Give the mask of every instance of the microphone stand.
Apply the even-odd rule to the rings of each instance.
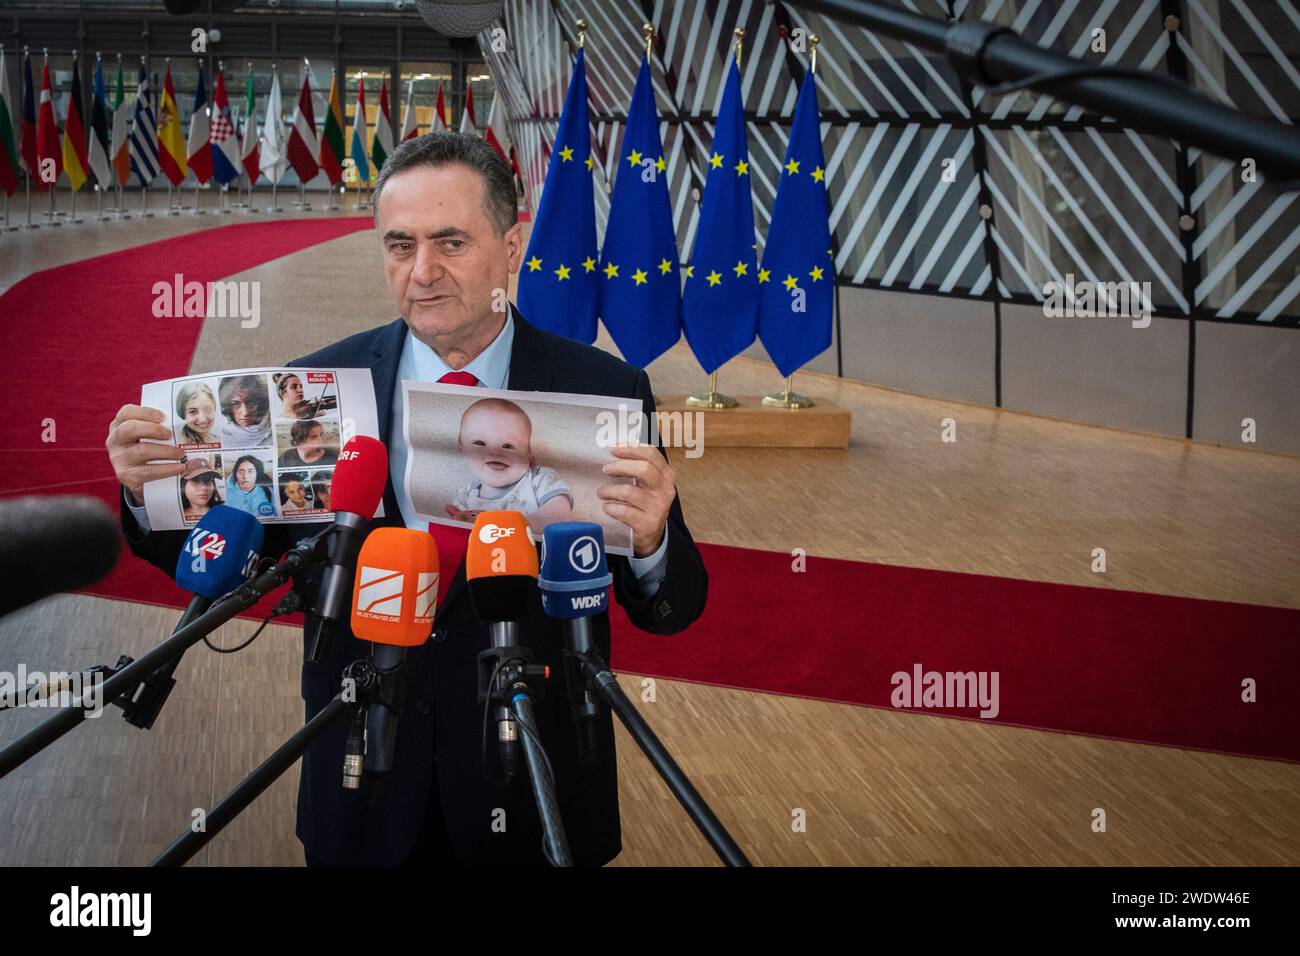
[[[566,656],[576,660],[588,689],[596,690],[606,700],[710,845],[725,864],[732,867],[747,867],[751,865],[740,848],[618,684],[615,677],[595,647],[590,645],[585,649],[565,652]]]
[[[498,622],[492,625],[493,646],[478,655],[479,675],[479,700],[496,706],[503,764],[507,781],[513,776],[516,749],[518,745],[513,725],[518,724],[531,786],[543,830],[548,861],[554,866],[572,867],[573,863],[559,809],[551,768],[541,744],[532,704],[532,681],[544,681],[549,675],[549,667],[532,663],[533,655],[529,649],[515,644],[518,622]],[[512,712],[514,720],[507,719]]]
[[[189,860],[269,787],[304,754],[307,748],[336,721],[360,707],[360,703],[344,701],[341,691],[319,712],[216,805],[206,816],[204,830],[198,831],[189,828],[149,865],[157,867],[181,866]]]
[[[209,610],[175,631],[172,636],[142,656],[118,670],[100,688],[105,700],[113,701],[125,694],[133,694],[138,684],[222,625],[300,572],[328,558],[325,545],[331,528],[327,528],[287,551],[275,565],[239,587],[213,605]],[[73,700],[69,707],[60,711],[0,752],[0,779],[27,760],[81,724],[86,718],[86,702],[84,693]]]

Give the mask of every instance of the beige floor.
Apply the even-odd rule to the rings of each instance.
[[[673,453],[687,520],[702,541],[914,566],[1300,608],[1299,460],[1043,419],[802,374],[797,389],[844,405],[855,417],[848,451],[709,450],[695,460]],[[1271,864],[1300,862],[1300,766],[1093,739],[659,680],[657,702],[642,709],[752,859],[762,864]],[[296,636],[273,626],[251,649],[229,657],[194,649],[181,667],[181,684],[154,732],[136,732],[114,714],[78,731],[0,783],[0,863],[145,863],[182,830],[193,811],[226,791],[301,723]],[[235,278],[261,280],[263,322],[254,332],[208,322],[194,357],[193,371],[285,360],[391,318],[373,234],[364,231],[263,265]],[[81,596],[59,597],[0,620],[0,668],[75,667],[142,651],[171,629],[176,611]],[[618,865],[713,863],[714,857],[628,738],[619,731],[625,850]],[[0,235],[0,290],[33,269],[212,225],[214,218],[181,215]],[[301,859],[292,831],[296,769],[210,845],[196,863],[293,865]],[[682,344],[649,369],[658,394],[699,390],[703,377]],[[738,358],[721,371],[724,391],[757,395],[778,385],[771,365]],[[36,712],[0,714],[0,743],[10,741],[42,715]],[[958,442],[940,441],[941,420],[956,419]],[[1106,574],[1089,570],[1095,547],[1107,549]],[[222,638],[233,642],[253,627],[237,620]],[[1096,807],[1107,813],[1106,833],[1091,830]],[[806,831],[791,828],[797,810],[806,813]]]

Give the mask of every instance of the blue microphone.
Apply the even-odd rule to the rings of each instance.
[[[601,525],[589,522],[556,522],[545,527],[539,581],[544,611],[548,616],[568,620],[590,617],[607,610],[612,575],[608,570]]]
[[[236,588],[251,576],[259,561],[264,537],[263,527],[253,515],[221,503],[210,508],[186,539],[178,557],[175,576],[176,584],[194,595],[172,633],[188,625],[208,610],[214,602]],[[118,701],[123,708],[125,719],[133,725],[147,730],[152,726],[176,683],[173,675],[182,657],[177,656],[142,681],[133,694]]]
[[[260,558],[264,535],[262,525],[249,513],[221,503],[213,507],[205,514],[186,540],[178,558],[175,577],[177,584],[196,596],[190,607],[205,599],[210,603],[223,596],[247,580]]]
[[[578,760],[581,765],[593,762],[597,754],[597,721],[600,712],[596,694],[587,680],[583,667],[583,658],[594,649],[590,621],[592,617],[607,611],[612,576],[608,568],[601,525],[589,522],[556,522],[544,528],[539,584],[544,612],[549,616],[564,621],[565,655],[565,684],[577,733]]]

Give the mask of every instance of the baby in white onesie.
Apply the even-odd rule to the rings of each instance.
[[[566,520],[572,515],[573,496],[553,469],[537,465],[531,451],[532,426],[527,414],[515,403],[503,399],[487,398],[473,403],[462,416],[459,434],[459,447],[474,478],[456,494],[444,510],[452,519],[472,522],[482,510],[516,510],[525,515],[535,531],[552,522]]]

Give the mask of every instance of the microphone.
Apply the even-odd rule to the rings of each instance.
[[[594,762],[597,752],[596,720],[599,715],[598,698],[583,676],[582,657],[594,649],[590,618],[607,610],[612,576],[608,569],[601,525],[590,522],[556,522],[545,527],[543,535],[541,570],[539,584],[543,609],[548,616],[562,620],[565,640],[565,682],[577,734],[578,761],[581,765]]]
[[[264,537],[264,528],[252,514],[221,503],[211,508],[191,532],[178,555],[175,577],[176,583],[194,595],[172,634],[188,625],[209,609],[214,602],[236,588],[251,576],[259,561]],[[179,655],[141,681],[132,696],[120,700],[127,722],[142,729],[150,729],[176,683],[173,675],[181,660]]]
[[[386,486],[389,468],[387,450],[382,442],[368,436],[356,436],[348,441],[340,452],[333,479],[331,504],[335,513],[333,526],[328,531],[328,558],[314,610],[316,620],[308,660],[315,662],[319,660],[339,619],[346,613],[348,595],[353,586],[353,571],[366,523],[373,518]]]
[[[364,768],[359,753],[345,753],[344,787],[356,790],[363,768],[366,774],[381,776],[391,772],[398,720],[405,701],[405,664],[408,648],[422,645],[431,635],[438,589],[439,563],[436,543],[430,534],[408,528],[386,527],[373,530],[359,552],[350,623],[356,637],[372,642],[370,664],[378,683],[378,697],[368,706],[365,719]]]
[[[538,559],[526,518],[518,511],[483,511],[475,520],[468,542],[465,560],[467,586],[477,617],[490,626],[491,648],[497,651],[518,645],[518,622],[526,618],[537,605]],[[518,728],[508,706],[498,706],[496,713],[499,746],[503,768],[507,779],[512,776],[518,759]]]
[[[120,548],[120,534],[116,517],[97,499],[81,496],[32,497],[0,500],[0,578],[5,584],[0,600],[0,616],[54,594],[86,587],[105,577],[114,567]]]
[[[416,0],[417,11],[426,24],[438,33],[452,37],[473,37],[503,16],[503,0]]]

